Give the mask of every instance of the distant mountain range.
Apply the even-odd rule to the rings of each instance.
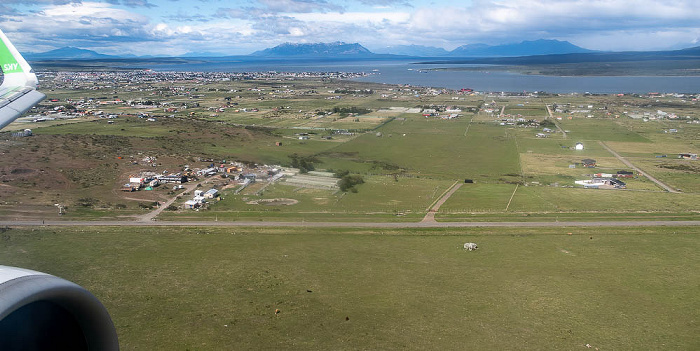
[[[506,64],[592,62],[608,60],[621,61],[700,58],[700,47],[667,51],[611,52],[600,52],[579,47],[566,41],[550,40],[522,41],[516,44],[497,45],[473,44],[461,46],[451,51],[447,51],[441,48],[415,45],[403,46],[393,46],[372,52],[360,44],[339,42],[330,43],[298,44],[287,43],[255,52],[249,55],[238,55],[237,57],[281,59],[279,58],[315,58],[336,59],[371,58],[375,59],[407,57],[422,58],[444,58],[444,62],[454,62],[461,61]],[[83,60],[152,58],[155,56],[144,56],[138,57],[131,55],[118,56],[101,54],[91,50],[69,47],[41,53],[28,53],[24,55],[30,60]],[[199,57],[220,57],[221,55],[205,52],[184,54],[178,57],[184,58]]]
[[[64,47],[61,48],[41,53],[33,53],[29,52],[24,54],[25,57],[30,60],[60,59],[90,59],[113,58],[120,58],[116,56],[101,54],[91,50],[83,49],[72,47]]]
[[[510,44],[493,46],[482,44],[476,44],[460,46],[449,53],[449,56],[456,57],[506,57],[523,56],[542,55],[559,54],[582,53],[590,53],[595,51],[582,48],[566,41],[552,40],[543,40],[525,41],[515,44]]]
[[[378,55],[396,55],[418,57],[499,57],[591,52],[593,51],[584,49],[565,41],[549,40],[538,40],[534,41],[526,41],[516,44],[491,46],[484,44],[474,44],[461,46],[452,51],[448,51],[442,48],[416,45],[404,45],[387,47],[374,53],[358,43],[346,43],[342,42],[326,43],[302,44],[286,43],[252,53],[248,56],[261,57],[368,57]],[[26,53],[26,57],[31,60],[72,59],[97,59],[130,58],[137,57],[132,55],[106,55],[90,50],[71,47],[66,47],[41,53]],[[218,57],[224,55],[208,52],[182,54],[178,57]]]
[[[446,56],[450,54],[450,52],[442,48],[436,47],[417,45],[400,45],[396,46],[390,46],[372,51],[379,54],[388,54],[408,56],[419,57],[439,57]]]
[[[494,46],[483,44],[474,44],[461,46],[451,51],[436,47],[413,45],[392,46],[372,52],[359,44],[347,44],[342,42],[310,44],[295,44],[287,43],[253,53],[254,56],[276,57],[295,56],[370,56],[376,54],[383,54],[419,57],[508,57],[555,54],[588,53],[595,51],[582,48],[565,41],[540,39],[533,41],[525,41],[515,44],[498,45]]]
[[[370,56],[374,54],[363,46],[357,43],[348,44],[343,42],[335,42],[333,43],[299,44],[285,43],[272,48],[254,52],[251,56],[278,57],[288,57],[292,56],[317,57],[344,56]]]
[[[475,44],[463,45],[451,51],[448,51],[442,48],[416,45],[402,46],[392,46],[381,49],[375,51],[379,53],[423,57],[509,57],[539,55],[576,53],[587,53],[595,51],[582,48],[565,41],[540,39],[542,40],[524,41],[519,43],[499,45]]]

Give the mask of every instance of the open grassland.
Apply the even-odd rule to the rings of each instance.
[[[613,120],[607,119],[575,118],[570,120],[566,119],[559,121],[562,128],[570,131],[568,134],[572,140],[582,141],[586,140],[617,141],[650,142],[648,139],[626,128]]]
[[[542,119],[548,116],[546,108],[538,101],[534,101],[531,105],[529,100],[523,103],[517,102],[514,103],[512,102],[507,105],[504,111],[504,115],[516,116],[528,119],[533,118],[538,119]]]
[[[700,229],[696,227],[634,228],[532,228],[400,230],[375,229],[147,228],[65,228],[3,229],[0,250],[3,264],[39,270],[74,281],[93,292],[112,314],[123,350],[264,350],[393,349],[565,350],[586,349],[586,343],[600,350],[693,349],[700,347],[700,299],[696,291],[700,281]],[[477,242],[480,248],[473,253],[461,249],[465,242]]]
[[[442,207],[436,217],[443,220],[460,221],[471,213],[488,212],[505,213],[509,212],[533,214],[539,212],[555,212],[563,214],[572,214],[590,212],[605,214],[606,212],[617,213],[668,212],[677,213],[684,212],[688,213],[700,211],[700,194],[676,194],[659,191],[612,190],[569,188],[561,188],[549,186],[519,186],[515,192],[515,185],[505,184],[477,184],[464,184]]]
[[[343,158],[346,154],[356,162],[377,162],[388,165],[392,168],[404,170],[423,177],[455,179],[462,178],[492,178],[519,173],[517,154],[514,138],[503,129],[488,124],[470,123],[468,119],[452,120],[426,119],[422,117],[412,117],[401,121],[395,120],[378,129],[381,135],[370,133],[362,135],[352,141],[338,146],[326,152],[330,158]]]
[[[382,176],[365,177],[365,182],[357,193],[345,193],[335,190],[301,188],[281,182],[267,187],[261,191],[247,189],[236,195],[233,188],[224,190],[221,201],[216,202],[210,206],[209,210],[195,214],[191,211],[181,211],[165,214],[162,219],[177,220],[189,219],[210,220],[250,220],[251,218],[269,220],[282,220],[299,219],[315,221],[356,221],[362,219],[366,221],[416,221],[422,218],[428,208],[453,182],[437,179],[429,182],[417,178]]]
[[[0,217],[10,219],[57,218],[57,203],[69,208],[63,219],[133,219],[155,202],[164,202],[178,195],[170,186],[131,193],[119,191],[131,176],[146,172],[182,172],[186,167],[195,170],[237,161],[247,165],[262,164],[290,167],[293,154],[310,159],[317,170],[346,171],[364,177],[366,183],[356,186],[357,193],[287,187],[283,181],[268,186],[264,180],[237,195],[221,186],[235,182],[220,175],[202,179],[201,190],[218,186],[225,198],[202,211],[184,210],[182,204],[191,198],[191,192],[176,201],[177,210],[170,209],[159,216],[164,220],[188,219],[195,220],[419,221],[443,190],[455,181],[474,180],[476,184],[464,186],[437,214],[438,220],[471,220],[542,211],[541,219],[553,213],[568,216],[607,212],[625,216],[648,211],[651,219],[671,213],[692,217],[697,208],[693,195],[700,193],[699,161],[676,159],[679,152],[699,153],[700,125],[692,120],[697,114],[697,102],[688,97],[662,97],[583,95],[506,96],[499,94],[463,94],[447,90],[323,79],[259,79],[223,81],[180,80],[130,84],[82,82],[80,86],[47,89],[48,98],[42,105],[46,111],[62,110],[92,100],[87,116],[68,121],[32,123],[33,138],[5,138],[0,143]],[[594,174],[631,170],[598,142],[603,142],[638,167],[685,194],[666,194],[654,183],[640,175],[626,180],[626,191],[603,191],[572,189],[575,180],[588,179]],[[514,118],[543,120],[548,105],[568,136],[556,130],[543,139],[535,136],[544,130]],[[641,119],[662,111],[680,116],[675,119]],[[576,164],[587,157],[597,161],[596,168],[583,168]],[[423,109],[440,110],[440,117],[423,117]],[[458,119],[441,119],[454,109],[462,109]],[[585,150],[572,150],[575,142],[583,142]],[[269,201],[278,198],[285,201],[248,203],[255,200]],[[115,118],[98,118],[100,111]]]

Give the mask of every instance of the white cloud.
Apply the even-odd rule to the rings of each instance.
[[[187,2],[178,2],[177,9],[167,0],[150,0],[157,8],[140,7],[136,9],[114,4],[114,0],[52,5],[52,0],[34,0],[34,6],[42,6],[42,10],[31,15],[21,15],[16,8],[0,17],[1,28],[18,38],[19,46],[46,49],[67,46],[94,48],[106,53],[154,54],[193,51],[216,51],[234,54],[244,54],[285,42],[358,42],[368,47],[413,44],[435,46],[452,49],[460,45],[474,43],[501,44],[541,38],[567,40],[587,48],[605,50],[659,49],[694,45],[700,35],[700,0],[639,0],[632,2],[628,0],[476,0],[464,4],[452,1],[436,0],[429,7],[427,1],[414,0],[404,6],[405,1],[356,1],[350,12],[338,5],[351,2],[338,0],[255,0],[227,3],[231,8],[222,9],[214,7],[202,10]],[[402,5],[393,9],[383,8],[387,4]]]
[[[528,39],[549,38],[565,39],[574,38],[582,39],[604,36],[613,38],[619,33],[620,41],[626,41],[629,37],[628,32],[632,31],[643,38],[646,32],[650,34],[660,31],[674,32],[680,35],[685,31],[700,28],[700,1],[668,1],[646,0],[631,2],[627,0],[595,0],[591,1],[575,0],[552,1],[548,0],[512,0],[508,1],[484,0],[477,1],[467,7],[442,7],[418,8],[412,14],[410,22],[406,29],[410,33],[422,32],[425,40],[447,39],[454,44],[462,44],[479,42],[492,43],[515,42]],[[644,40],[638,40],[639,44],[644,45]],[[595,44],[591,39],[587,43]]]
[[[115,8],[108,4],[89,2],[78,4],[54,5],[45,7],[43,11],[31,16],[16,16],[14,20],[2,24],[10,31],[32,33],[34,39],[40,42],[46,40],[56,40],[60,41],[83,40],[116,37],[121,37],[125,40],[129,40],[142,34],[143,26],[147,25],[149,21],[147,17],[124,10]]]
[[[347,12],[343,13],[335,12],[330,12],[328,13],[302,13],[290,15],[292,17],[299,20],[309,22],[326,22],[349,23],[376,23],[389,22],[392,24],[398,24],[403,23],[409,20],[411,16],[409,12]]]

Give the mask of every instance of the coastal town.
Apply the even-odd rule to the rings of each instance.
[[[541,92],[494,92],[358,82],[351,80],[371,73],[315,72],[166,72],[135,70],[110,72],[40,72],[42,87],[49,97],[16,122],[12,142],[35,143],[54,133],[83,144],[91,170],[59,168],[66,185],[76,183],[82,188],[102,187],[104,196],[25,195],[61,205],[63,215],[78,215],[83,207],[116,213],[166,207],[158,218],[191,213],[219,213],[225,209],[270,215],[270,210],[294,213],[296,208],[336,215],[367,211],[408,218],[430,207],[425,201],[393,200],[391,207],[346,207],[342,204],[359,195],[345,196],[350,190],[370,199],[379,195],[373,190],[363,191],[393,178],[396,185],[407,182],[415,189],[425,186],[440,189],[440,179],[463,179],[474,188],[509,188],[515,185],[539,189],[532,197],[551,191],[543,188],[616,190],[631,193],[650,191],[694,192],[700,184],[690,176],[697,171],[697,147],[692,137],[700,125],[697,94],[674,93],[618,94],[556,94]],[[39,173],[20,171],[31,166],[9,166],[2,178],[5,184],[44,183]],[[665,140],[667,147],[647,149],[642,158],[634,159],[623,142],[644,142],[651,139]],[[448,149],[436,149],[433,132],[453,139]],[[456,202],[450,212],[492,211]],[[684,173],[683,178],[659,176],[658,170]],[[420,145],[421,160],[412,160],[407,150],[415,150]],[[603,146],[621,148],[617,155],[600,150]],[[439,161],[447,155],[462,162],[453,164]],[[36,157],[56,158],[41,148]],[[517,201],[504,207],[509,211],[517,207]],[[365,142],[376,146],[371,150],[361,147]],[[336,203],[341,214],[326,206]],[[19,186],[13,194],[27,194]]]

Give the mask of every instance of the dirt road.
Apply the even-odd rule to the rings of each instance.
[[[145,214],[138,216],[136,220],[139,221],[151,221],[169,206],[176,201],[178,197],[184,193],[193,191],[197,186],[200,182],[194,183],[188,183],[185,187],[183,191],[178,194],[174,196],[154,210]]]
[[[429,210],[428,212],[421,222],[422,223],[429,223],[436,222],[434,217],[436,212],[438,211],[442,204],[443,204],[464,184],[459,182],[455,182],[443,196],[438,200],[434,204]]]
[[[647,178],[665,190],[674,193],[679,193],[681,192],[669,186],[647,173],[635,166],[630,162],[616,152],[601,141],[597,142],[602,146],[609,152],[612,154],[619,160],[627,166],[633,169]]]
[[[559,124],[560,123],[557,123],[556,119],[553,115],[553,114],[549,105],[545,105],[550,118],[557,128],[562,134],[564,139],[568,138],[567,137],[567,134],[565,130],[563,130]]]

